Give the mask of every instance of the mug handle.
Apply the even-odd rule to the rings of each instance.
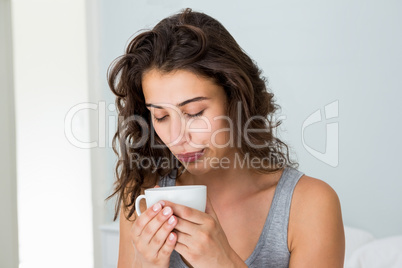
[[[142,212],[141,211],[139,205],[139,204],[141,200],[141,199],[145,199],[146,197],[145,195],[141,195],[137,197],[135,202],[136,212],[138,216],[140,216]]]

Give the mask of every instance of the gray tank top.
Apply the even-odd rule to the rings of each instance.
[[[277,268],[284,268],[289,266],[290,253],[287,246],[288,234],[288,224],[291,200],[295,186],[303,173],[291,167],[287,166],[284,170],[276,187],[274,195],[270,209],[261,234],[254,250],[244,263],[249,267],[254,268],[268,267]],[[171,255],[169,267],[174,268],[189,268],[183,261],[179,253],[174,250]],[[175,169],[169,174],[160,179],[159,186],[163,187],[168,186],[174,186],[177,173],[177,169]]]

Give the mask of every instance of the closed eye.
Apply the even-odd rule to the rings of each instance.
[[[201,116],[203,114],[204,110],[200,111],[199,113],[195,114],[186,114],[191,118],[193,118]],[[165,120],[167,116],[167,115],[161,118],[158,118],[154,117],[154,118],[157,122],[161,122]]]

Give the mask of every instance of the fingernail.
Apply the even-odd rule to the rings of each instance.
[[[161,209],[161,204],[159,203],[157,203],[153,205],[153,211],[155,211],[155,212]]]
[[[163,201],[159,201],[159,203],[163,206],[165,206],[165,202]]]
[[[171,232],[168,238],[169,240],[173,240],[174,238],[173,232],[172,234]]]
[[[170,207],[166,207],[165,209],[164,207],[163,214],[164,216],[165,214],[165,216],[169,214],[171,212],[171,208]]]
[[[174,218],[175,217],[171,216],[168,221],[169,224],[173,224],[174,220]]]

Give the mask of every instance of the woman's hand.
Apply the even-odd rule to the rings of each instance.
[[[176,217],[172,215],[173,213],[172,208],[164,205],[164,202],[160,202],[150,207],[137,218],[134,223],[131,230],[131,237],[134,247],[135,254],[134,267],[169,267],[170,256],[175,246],[177,238],[176,234],[172,232],[177,223]]]
[[[167,201],[164,201],[166,205],[172,207],[174,215],[177,216],[177,223],[174,231],[177,233],[177,241],[175,249],[180,254],[194,267],[205,267],[209,268],[216,267],[247,267],[241,259],[230,246],[226,236],[220,224],[209,198],[207,198],[206,213],[204,213],[192,208]]]

